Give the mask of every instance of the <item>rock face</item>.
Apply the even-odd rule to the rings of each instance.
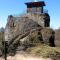
[[[49,45],[54,47],[55,45],[55,41],[54,43],[55,37],[55,33],[51,28],[47,28],[47,27],[43,29],[42,28],[42,32],[41,30],[44,42],[45,43]]]
[[[48,28],[50,25],[50,17],[47,13],[41,14],[37,14],[27,13],[27,14],[20,16],[16,17],[12,16],[13,15],[8,16],[8,20],[7,24],[5,28],[5,41],[8,41],[9,49],[8,48],[9,52],[11,52],[9,51],[14,52],[14,50],[17,50],[15,49],[20,48],[18,47],[22,45],[22,46],[26,46],[25,47],[22,48],[24,49],[26,47],[26,49],[29,45],[30,47],[32,42],[32,44],[37,43],[41,43],[39,42],[43,43],[47,43],[45,44],[51,43],[48,45],[53,46],[55,46],[54,41],[54,34],[52,29]]]
[[[53,30],[49,28],[45,28],[47,27],[43,28],[40,30],[35,30],[35,31],[30,33],[28,36],[28,39],[26,36],[25,39],[19,40],[25,42],[25,41],[29,42],[27,44],[33,43],[31,44],[40,43],[44,43],[51,46],[55,46],[55,44],[54,39],[55,41],[54,37],[55,35],[53,34],[55,34]]]
[[[38,14],[40,15],[36,14],[26,14],[20,17],[16,17],[10,16],[9,15],[8,20],[5,30],[5,39],[6,41],[10,41],[13,37],[20,34],[24,34],[26,32],[30,30],[35,29],[40,26],[41,27],[49,27],[50,23],[50,18],[48,14]],[[46,21],[46,22],[45,23],[45,21]]]

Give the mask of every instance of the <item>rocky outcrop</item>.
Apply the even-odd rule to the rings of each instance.
[[[54,42],[55,38],[55,33],[53,29],[49,28],[45,27],[47,28],[42,29],[41,33],[42,31],[42,34],[44,43],[48,44],[49,45],[54,47],[55,45],[55,40]]]
[[[35,14],[30,13],[17,17],[15,17],[11,15],[8,17],[8,20],[7,24],[5,28],[5,41],[8,41],[9,48],[8,49],[9,52],[14,52],[15,54],[16,49],[19,50],[20,49],[21,51],[21,49],[25,50],[25,49],[34,45],[37,43],[43,43],[47,44],[51,46],[55,46],[54,41],[54,31],[53,30],[49,28],[50,18],[48,14],[47,13],[41,14]],[[23,48],[20,47],[23,46]]]
[[[50,18],[48,14],[31,14],[29,13],[22,16],[18,17],[9,16],[8,19],[8,20],[5,30],[5,40],[8,41],[9,41],[16,36],[20,34],[23,34],[28,31],[32,29],[34,29],[38,27],[44,27],[45,25],[49,26]],[[47,23],[45,22],[47,19]]]
[[[15,54],[17,50],[18,51],[25,50],[30,47],[32,47],[41,43],[44,44],[54,47],[55,46],[54,39],[54,31],[52,29],[48,28],[42,28],[38,29],[35,29],[27,33],[22,35],[21,37],[21,35],[14,39],[15,40],[11,42],[8,49],[10,54],[12,53]]]

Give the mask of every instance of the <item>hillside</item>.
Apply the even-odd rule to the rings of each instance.
[[[0,49],[2,46],[2,42],[4,39],[4,30],[2,29],[0,29]]]
[[[60,29],[56,29],[55,32],[55,44],[60,47]]]
[[[2,56],[2,51],[3,47],[2,43],[4,40],[4,30],[2,29],[0,29],[0,56]]]
[[[52,60],[60,60],[60,47],[51,47],[45,44],[38,44],[34,47],[29,48],[25,51],[27,51],[29,55],[30,54],[33,56],[40,56],[38,57],[42,56],[44,58],[52,58]]]
[[[31,55],[31,56],[36,56],[39,57],[42,56],[43,58],[42,59],[44,58],[45,59],[45,58],[52,58],[53,60],[56,59],[56,60],[59,60],[60,59],[59,57],[60,57],[60,47],[50,47],[50,46],[48,46],[49,45],[49,41],[48,40],[47,41],[45,40],[43,42],[45,42],[45,43],[41,43],[41,41],[39,41],[39,39],[37,37],[38,37],[38,31],[34,31],[28,35],[27,36],[19,41],[23,41],[23,44],[25,47],[28,47],[26,50],[23,51],[27,54]],[[50,37],[53,30],[49,28],[44,28],[39,31],[43,34],[43,38],[46,38],[47,39],[48,38],[49,39],[50,36]],[[2,36],[4,36],[2,32],[0,32],[0,38],[2,39]],[[55,32],[57,31],[57,35],[56,35],[58,37],[59,35],[58,35],[59,33],[58,33],[60,30],[57,30]],[[12,57],[12,58],[16,57],[17,58],[16,56],[17,56],[17,52],[16,52],[16,56],[14,55],[14,57]],[[32,44],[32,47],[29,47],[30,43]],[[58,39],[58,43],[59,43],[59,39]],[[24,57],[25,59],[26,57]],[[34,59],[33,57],[32,58]],[[47,32],[47,33],[46,32]],[[25,39],[25,40],[24,40]],[[24,40],[24,41],[23,41]],[[0,45],[1,46],[1,45]],[[11,52],[10,53],[11,53]],[[20,55],[20,54],[19,54]],[[23,55],[24,56],[24,55]],[[9,57],[8,57],[9,58]]]

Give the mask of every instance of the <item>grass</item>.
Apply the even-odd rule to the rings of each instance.
[[[26,50],[29,54],[37,56],[48,57],[52,58],[53,57],[60,57],[60,47],[51,47],[47,45],[43,44],[39,44],[34,47],[29,48]]]

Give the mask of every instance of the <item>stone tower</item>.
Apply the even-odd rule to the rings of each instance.
[[[27,13],[30,13],[40,15],[41,18],[43,15],[43,19],[40,19],[43,21],[39,21],[42,26],[45,27],[49,27],[50,25],[50,17],[48,13],[43,11],[46,11],[44,10],[44,6],[46,6],[44,1],[40,1],[36,2],[37,1],[33,2],[29,2],[25,3],[27,6]]]

